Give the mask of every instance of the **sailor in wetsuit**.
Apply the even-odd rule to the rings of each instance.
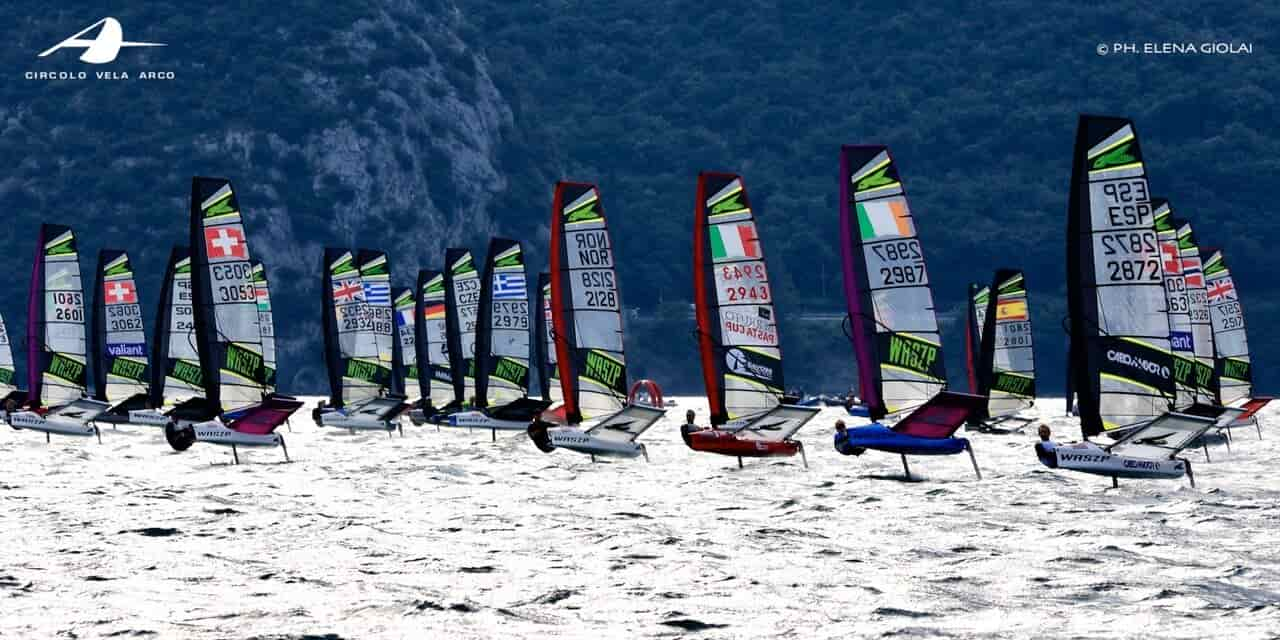
[[[17,410],[17,404],[13,398],[6,398],[1,409],[0,407],[0,422],[9,423],[9,418],[12,413]]]
[[[843,420],[838,419],[835,423],[834,446],[838,452],[844,455],[860,455],[867,450],[863,447],[852,446],[849,440],[849,433]]]
[[[686,413],[686,422],[681,427],[681,435],[686,445],[692,447],[691,438],[692,433],[703,430],[704,429],[695,423],[695,414],[693,410],[688,410]]]
[[[1048,424],[1041,424],[1038,429],[1038,434],[1041,441],[1035,444],[1035,449],[1037,456],[1041,463],[1050,468],[1057,468],[1058,465],[1055,451],[1058,447],[1057,443],[1051,440],[1051,432]]]

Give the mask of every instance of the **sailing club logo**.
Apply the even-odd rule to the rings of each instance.
[[[116,17],[106,16],[37,54],[36,58],[56,61],[78,51],[77,61],[90,65],[105,65],[115,62],[124,49],[166,47],[167,43],[125,40],[123,26]],[[135,78],[139,80],[173,80],[176,72],[151,70],[133,71],[121,70],[115,71],[27,71],[23,76],[29,80],[129,80]]]

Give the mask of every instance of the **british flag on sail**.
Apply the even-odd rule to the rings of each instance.
[[[359,300],[362,289],[359,284],[348,281],[335,281],[333,284],[333,291],[334,301],[338,303],[345,303]]]
[[[376,282],[365,282],[363,286],[366,302],[375,305],[391,305],[390,286],[388,282]]]
[[[494,300],[522,299],[526,297],[526,282],[524,273],[496,273],[494,279],[492,296]]]

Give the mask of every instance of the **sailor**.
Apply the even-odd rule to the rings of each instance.
[[[9,418],[12,413],[17,410],[17,404],[14,399],[10,397],[4,400],[2,409],[0,407],[0,421],[7,423],[9,422]]]
[[[691,438],[692,433],[703,430],[695,422],[695,414],[693,410],[688,410],[686,413],[686,421],[681,427],[681,435],[686,445],[692,447]]]
[[[1037,456],[1041,463],[1050,468],[1057,468],[1057,457],[1055,451],[1058,447],[1057,443],[1051,440],[1051,430],[1047,424],[1041,424],[1038,428],[1038,434],[1040,438],[1040,442],[1036,443],[1035,448]]]
[[[865,448],[851,445],[849,441],[849,433],[843,420],[838,419],[835,423],[834,448],[843,455],[860,455],[865,452]]]

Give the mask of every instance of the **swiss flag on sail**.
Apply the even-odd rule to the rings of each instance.
[[[235,226],[221,226],[204,229],[207,255],[211,258],[232,258],[247,259],[248,255],[243,229]]]
[[[135,286],[132,281],[113,281],[104,283],[104,296],[108,304],[119,304],[136,303],[137,299]]]
[[[1177,274],[1181,273],[1183,269],[1179,249],[1175,243],[1161,243],[1161,250],[1164,273],[1168,274]]]

